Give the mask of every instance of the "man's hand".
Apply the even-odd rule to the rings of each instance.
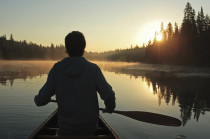
[[[106,108],[101,111],[104,113],[111,113],[115,110],[113,109],[108,109]]]
[[[115,99],[116,98],[110,98],[104,101],[105,105],[105,107],[104,112],[108,113],[112,113],[114,110],[116,106]]]

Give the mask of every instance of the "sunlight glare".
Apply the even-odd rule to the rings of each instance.
[[[160,33],[158,33],[156,37],[157,41],[161,41],[163,38],[162,34]]]
[[[144,41],[140,42],[140,43],[144,43],[147,44],[149,40],[153,41],[155,36],[155,32],[158,32],[157,40],[160,41],[162,40],[162,34],[158,33],[160,32],[160,29],[161,21],[152,21],[154,22],[150,22],[146,24],[141,28],[139,30],[138,35],[139,33],[138,38]],[[165,25],[164,23],[164,27],[165,29]]]

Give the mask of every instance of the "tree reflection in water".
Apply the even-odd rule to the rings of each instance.
[[[138,69],[140,68],[129,68],[134,64],[123,64],[117,65],[117,64],[97,63],[103,70],[111,72],[115,72],[117,74],[125,74],[135,78],[140,78],[147,83],[148,87],[152,87],[154,94],[158,96],[159,106],[163,100],[168,104],[172,103],[173,106],[176,102],[179,104],[183,126],[186,125],[187,121],[192,117],[198,121],[200,115],[205,113],[210,107],[210,76],[184,76],[188,73],[183,74],[179,74],[179,72],[175,71],[170,72],[166,71],[154,70],[148,70],[152,68],[150,67],[146,69],[144,68]],[[25,62],[17,61],[10,61],[9,63],[6,61],[1,61],[0,68],[0,83],[5,86],[8,80],[12,86],[15,79],[21,79],[26,80],[27,78],[31,78],[43,75],[43,74],[47,74],[52,67],[56,61],[23,61]]]
[[[180,107],[181,117],[183,125],[185,125],[190,118],[192,117],[198,121],[200,114],[205,114],[205,112],[209,107],[210,109],[210,88],[209,83],[210,85],[210,79],[208,78],[204,78],[180,77],[174,78],[176,77],[166,77],[162,76],[162,75],[158,77],[148,76],[145,75],[145,81],[148,83],[149,87],[151,83],[153,90],[154,94],[158,94],[159,105],[161,102],[161,100],[165,100],[167,104],[171,101],[174,106],[176,99],[178,102]]]
[[[112,67],[102,65],[103,69],[107,71],[114,72],[117,74],[124,74],[129,75],[132,77],[138,78],[142,78],[142,80],[146,82],[149,88],[152,86],[153,92],[155,94],[158,96],[159,105],[161,105],[161,101],[163,100],[168,104],[171,102],[173,106],[176,102],[178,102],[180,109],[183,126],[190,120],[192,116],[197,121],[199,120],[199,116],[202,114],[204,115],[207,110],[209,111],[210,105],[210,78],[209,74],[210,70],[209,69],[205,69],[202,71],[198,70],[198,72],[208,72],[207,77],[206,75],[201,73],[197,74],[196,68],[193,72],[195,72],[190,74],[188,73],[188,69],[185,69],[185,73],[180,73],[180,69],[176,71],[176,70],[169,71],[153,70],[133,68],[128,68],[118,67],[110,68]]]
[[[15,79],[21,79],[26,80],[27,78],[31,78],[39,76],[41,76],[44,74],[48,74],[49,70],[51,69],[55,62],[56,61],[11,61],[1,60],[0,63],[0,84],[6,86],[7,82],[8,81],[9,81],[11,86],[12,86]]]

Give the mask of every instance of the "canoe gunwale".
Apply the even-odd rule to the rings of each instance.
[[[120,139],[119,135],[115,132],[113,128],[103,119],[101,115],[99,115],[99,117],[101,120],[106,126],[112,134],[112,136],[113,134],[116,139]]]
[[[57,113],[58,110],[56,109],[53,113],[49,115],[45,121],[40,124],[41,125],[37,127],[34,131],[28,138],[29,139],[36,139],[38,137],[38,138],[42,137],[40,138],[53,138],[57,139],[64,138],[90,138],[94,139],[99,138],[103,139],[104,138],[116,139],[120,139],[119,135],[115,132],[113,128],[103,119],[101,115],[99,115],[99,121],[101,121],[103,125],[103,127],[111,134],[109,135],[102,135],[96,136],[98,135],[86,136],[88,137],[84,136],[66,136],[60,137],[52,135],[40,135],[40,133],[44,128],[45,130],[48,124],[54,117]],[[37,136],[41,136],[39,137]]]
[[[57,113],[57,109],[50,115],[49,115],[45,121],[41,123],[42,124],[38,126],[35,130],[29,137],[28,139],[33,139],[41,130],[42,129],[46,126],[46,124],[53,118],[51,117],[55,117],[53,116]]]

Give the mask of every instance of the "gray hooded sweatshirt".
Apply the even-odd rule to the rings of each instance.
[[[58,106],[58,119],[59,129],[62,133],[71,134],[79,134],[94,133],[97,128],[98,119],[99,115],[99,106],[98,104],[97,91],[104,102],[107,109],[111,111],[115,109],[115,94],[111,86],[107,82],[104,77],[100,69],[97,65],[92,63],[88,61],[82,57],[68,57],[57,63],[53,67],[49,73],[47,81],[43,87],[42,87],[37,96],[35,96],[34,100],[37,106],[42,106],[47,104],[51,101],[51,97],[56,94],[56,98]]]

